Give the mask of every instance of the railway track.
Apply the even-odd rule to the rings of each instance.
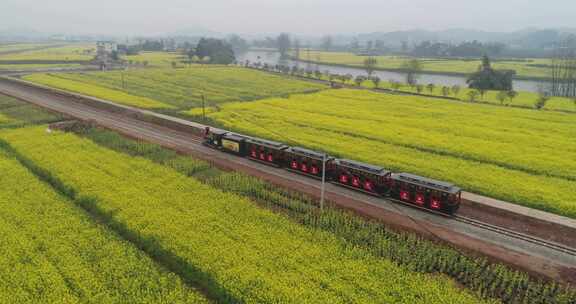
[[[527,242],[536,245],[544,247],[569,255],[576,257],[576,249],[560,244],[535,237],[515,231],[505,228],[480,221],[466,217],[455,215],[450,217],[454,219],[454,220],[460,222],[480,228],[486,230]]]

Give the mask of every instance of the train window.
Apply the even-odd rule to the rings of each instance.
[[[253,158],[257,158],[257,152],[255,148],[252,148],[250,154],[251,157]]]
[[[430,203],[430,207],[437,210],[441,208],[441,204],[439,199],[435,196],[434,195],[431,199]]]
[[[299,167],[298,162],[296,160],[292,160],[291,164],[291,168],[297,170]]]
[[[339,181],[344,184],[348,184],[349,178],[346,174],[341,174],[339,178]]]
[[[360,187],[360,181],[359,177],[355,176],[353,176],[352,179],[352,185],[356,187]]]
[[[418,192],[415,197],[415,203],[419,205],[424,205],[425,199],[425,197],[423,193],[422,192]]]
[[[368,191],[374,191],[374,186],[372,182],[373,181],[367,180],[364,183],[364,189]]]
[[[311,169],[311,173],[315,175],[319,174],[319,170],[318,167],[314,166],[312,166]]]
[[[268,154],[267,158],[268,162],[273,162],[274,160],[274,158],[272,154]]]
[[[409,194],[409,192],[404,189],[400,191],[400,199],[406,201],[408,201],[410,199]]]
[[[308,165],[306,163],[302,163],[301,166],[301,171],[304,172],[308,172]]]

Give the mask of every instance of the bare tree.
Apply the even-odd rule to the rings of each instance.
[[[380,85],[381,79],[377,76],[373,76],[369,79],[373,82],[375,88],[379,88],[379,83]]]
[[[415,87],[418,94],[421,94],[423,91],[424,90],[424,86],[420,84],[417,84]]]
[[[406,75],[406,83],[412,86],[416,85],[418,76],[418,73],[422,71],[422,66],[419,60],[415,58],[402,63],[402,69],[405,71]]]
[[[333,40],[331,36],[327,35],[322,38],[322,48],[326,51],[330,51],[332,48],[333,44]]]
[[[374,72],[376,67],[378,63],[378,60],[375,58],[377,57],[369,56],[364,61],[364,68],[366,71],[368,75],[368,77],[371,77]]]
[[[435,86],[433,83],[429,83],[427,86],[427,88],[431,94],[434,92]]]
[[[477,97],[481,94],[476,90],[470,90],[467,94],[470,102],[476,102]]]
[[[446,97],[450,94],[450,88],[446,86],[443,86],[442,89],[442,94],[445,98]]]
[[[504,102],[508,97],[508,95],[506,91],[499,91],[499,92],[496,97],[497,97],[497,98],[500,102],[500,103],[502,106]]]
[[[556,45],[551,63],[551,81],[549,93],[554,96],[576,97],[576,36],[572,35],[567,38]]]
[[[451,89],[454,95],[457,96],[458,96],[461,90],[461,87],[458,85],[453,85]]]

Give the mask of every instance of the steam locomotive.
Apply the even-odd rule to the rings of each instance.
[[[299,147],[292,147],[282,143],[253,137],[217,129],[211,129],[207,127],[204,133],[204,145],[216,149],[268,165],[288,170],[299,174],[318,179],[322,178],[324,171],[326,180],[333,184],[380,197],[389,198],[422,208],[449,214],[455,213],[461,204],[461,189],[452,184],[407,173],[395,173],[377,166],[346,159],[337,159],[315,151]]]

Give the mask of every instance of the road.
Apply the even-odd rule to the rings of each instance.
[[[417,232],[428,238],[441,241],[469,252],[479,253],[522,270],[541,276],[561,281],[576,283],[576,257],[556,250],[445,217],[420,211],[416,209],[328,184],[326,190],[327,198],[340,207],[379,219],[393,228]],[[66,115],[79,119],[93,122],[101,126],[135,138],[159,144],[211,162],[217,166],[229,169],[238,170],[258,176],[275,184],[313,195],[319,195],[321,182],[245,159],[222,153],[201,145],[198,138],[189,133],[178,131],[140,120],[130,115],[115,113],[78,102],[73,98],[42,89],[34,88],[0,79],[0,92]]]

